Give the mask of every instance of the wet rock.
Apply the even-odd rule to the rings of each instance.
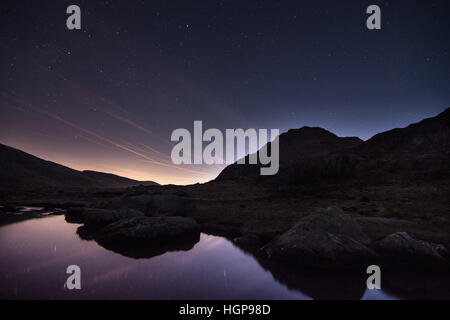
[[[449,255],[447,249],[442,245],[415,239],[405,232],[396,232],[374,243],[374,247],[379,254],[383,256],[383,261],[390,267],[407,267],[409,270],[414,269],[420,269],[429,267],[434,268],[448,268],[449,264],[443,256]]]
[[[278,260],[283,260],[289,263],[315,268],[330,269],[350,269],[362,266],[377,261],[379,257],[370,247],[371,240],[362,230],[360,226],[348,215],[343,212],[340,208],[334,207],[330,207],[326,209],[321,209],[314,213],[302,219],[292,228],[268,244],[264,249],[269,257]]]

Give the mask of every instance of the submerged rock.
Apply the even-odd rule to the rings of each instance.
[[[378,260],[377,254],[369,247],[371,240],[362,230],[360,226],[348,215],[343,212],[340,208],[334,207],[330,207],[326,209],[321,209],[314,213],[302,219],[292,228],[268,244],[264,249],[269,257],[279,260],[283,260],[289,263],[315,268],[332,269],[349,269],[372,263]]]
[[[434,268],[439,267],[448,267],[449,265],[444,256],[448,255],[447,249],[442,245],[415,239],[405,232],[396,232],[376,242],[374,246],[377,252],[382,255],[385,262],[392,267],[406,267],[409,269],[420,269],[426,267],[430,267]]]

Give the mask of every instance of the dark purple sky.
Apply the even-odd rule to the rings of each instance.
[[[192,128],[194,120],[202,120],[205,128],[279,128],[281,132],[306,125],[323,127],[341,136],[357,136],[366,140],[376,133],[433,116],[450,106],[450,13],[448,1],[170,1],[62,1],[2,1],[0,20],[0,142],[53,161],[78,169],[91,169],[110,172],[138,179],[180,184],[206,181],[215,177],[222,166],[173,166],[170,160],[170,133],[177,128]],[[80,5],[82,13],[82,31],[66,30],[66,7],[71,4]],[[371,31],[366,28],[366,7],[371,4],[380,5],[382,13],[382,30]]]

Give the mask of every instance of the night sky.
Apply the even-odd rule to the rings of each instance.
[[[299,1],[187,1],[93,1],[18,1],[1,1],[0,8],[0,142],[76,169],[89,169],[113,173],[141,180],[152,180],[162,183],[184,184],[207,181],[214,178],[224,166],[174,166],[170,159],[170,133],[177,128],[192,129],[194,120],[202,120],[204,128],[279,128],[281,132],[306,125],[323,127],[341,136],[357,136],[365,140],[379,132],[406,125],[437,114],[450,106],[450,13],[448,1]],[[66,7],[72,4],[81,6],[82,30],[71,31],[66,28]],[[366,9],[371,3],[381,7],[382,30],[368,30]]]

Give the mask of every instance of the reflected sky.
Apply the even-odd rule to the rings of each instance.
[[[2,298],[46,298],[69,299],[76,298],[99,299],[234,299],[242,298],[255,299],[309,299],[305,295],[288,289],[283,285],[274,280],[270,273],[262,269],[254,258],[238,249],[230,242],[223,238],[202,234],[199,242],[188,252],[171,252],[149,259],[134,259],[125,257],[102,248],[94,242],[81,240],[76,234],[77,225],[66,223],[63,216],[58,216],[26,221],[1,227],[0,232],[0,292]],[[64,289],[66,267],[72,264],[80,265],[82,275],[82,290],[74,291]]]

